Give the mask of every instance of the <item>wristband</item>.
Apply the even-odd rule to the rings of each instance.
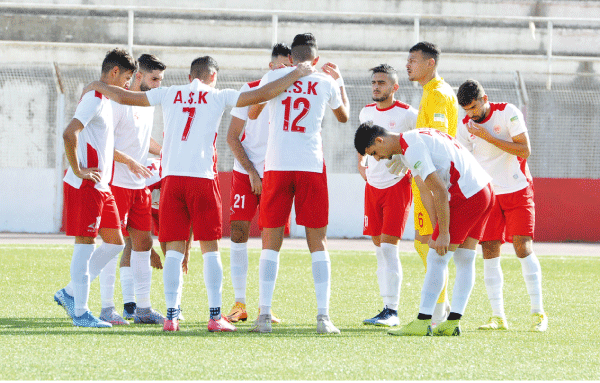
[[[339,87],[343,87],[344,85],[344,81],[342,77],[341,76],[337,79],[336,80],[336,81]]]

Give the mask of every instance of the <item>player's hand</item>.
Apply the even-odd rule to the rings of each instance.
[[[262,181],[258,173],[259,172],[254,171],[249,173],[250,182],[252,191],[252,193],[258,196],[262,193]]]
[[[151,250],[150,259],[151,267],[152,267],[159,270],[163,269],[163,267],[160,256],[152,247]]]
[[[359,173],[366,182],[367,180],[366,171],[367,167],[366,166],[358,165],[358,169]]]
[[[94,182],[95,183],[100,182],[101,178],[101,171],[100,169],[96,167],[90,168],[84,168],[80,167],[80,169],[76,171],[74,168],[74,173],[76,176],[85,180],[90,180]]]
[[[335,80],[342,77],[338,67],[337,65],[331,62],[327,62],[321,68],[323,72],[329,75]]]
[[[91,91],[95,91],[96,90],[94,86],[96,82],[95,80],[84,87],[83,92],[82,90],[81,98],[87,93]]]
[[[466,127],[469,133],[485,140],[485,141],[489,141],[491,137],[490,133],[488,132],[486,128],[481,125],[474,122],[474,121],[470,120],[466,125]]]
[[[430,239],[428,243],[429,247],[435,250],[440,256],[444,256],[448,251],[450,243],[450,234],[448,233],[440,233],[436,240]]]
[[[404,164],[401,159],[401,155],[399,154],[395,154],[397,155],[393,155],[391,159],[386,163],[387,168],[388,166],[388,170],[391,174],[400,175],[398,176],[403,175],[408,171],[408,169]]]
[[[317,71],[315,69],[309,62],[302,62],[297,65],[296,70],[300,75],[300,77],[303,77],[311,74]]]
[[[188,274],[188,265],[189,261],[190,251],[189,249],[186,249],[182,263],[182,270],[184,274]]]
[[[127,162],[127,166],[130,171],[139,178],[150,178],[152,175],[151,171],[145,166],[136,161],[132,159],[130,159],[132,160]]]
[[[288,67],[283,63],[277,63],[279,64],[274,64],[272,68],[271,69],[271,70],[275,70],[284,68]]]

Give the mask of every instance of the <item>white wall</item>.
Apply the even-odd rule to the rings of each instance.
[[[62,204],[62,196],[57,199],[57,178],[55,169],[49,168],[0,168],[0,179],[4,181],[0,191],[0,231],[17,232],[44,233],[58,232],[60,226],[60,208]]]

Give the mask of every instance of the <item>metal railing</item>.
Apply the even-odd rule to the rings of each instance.
[[[294,17],[303,16],[349,18],[407,19],[413,21],[414,34],[414,43],[420,42],[421,20],[468,21],[473,21],[473,15],[437,15],[413,13],[344,12],[292,10],[233,9],[219,8],[192,8],[170,7],[140,6],[92,5],[16,3],[0,3],[0,9],[22,9],[35,11],[44,10],[118,12],[127,12],[128,17],[127,48],[131,53],[136,46],[134,42],[134,21],[136,12],[162,13],[225,15],[270,16],[272,21],[271,41],[273,45],[278,42],[278,32],[279,16],[287,16]],[[494,16],[476,15],[477,21],[501,22],[527,22],[530,29],[535,30],[535,23],[546,23],[546,53],[543,57],[547,60],[547,89],[551,89],[552,77],[552,64],[554,60],[573,59],[570,56],[553,56],[553,27],[555,23],[582,22],[600,24],[600,18],[543,17],[535,16]],[[600,61],[599,57],[578,57],[579,59],[589,61]],[[482,54],[482,56],[497,57],[506,57],[507,55]],[[529,55],[539,58],[539,55]]]

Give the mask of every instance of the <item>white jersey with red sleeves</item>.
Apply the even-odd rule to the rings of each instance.
[[[526,160],[515,155],[506,152],[486,141],[469,133],[466,126],[470,119],[467,115],[459,124],[457,138],[474,156],[493,179],[492,183],[495,194],[507,194],[527,188],[532,179]],[[523,115],[519,109],[514,105],[506,103],[490,103],[490,113],[486,119],[480,123],[491,135],[501,140],[512,142],[512,138],[527,131]]]
[[[96,167],[100,169],[101,180],[95,184],[95,188],[102,191],[110,191],[109,184],[111,180],[113,172],[114,144],[114,130],[111,101],[98,92],[90,91],[84,95],[77,106],[75,114],[73,118],[79,120],[85,128],[79,132],[78,139],[78,144],[76,150],[78,160],[82,168],[91,168]],[[75,175],[70,166],[63,180],[73,187],[79,189],[83,180]]]
[[[416,129],[401,134],[399,139],[402,150],[402,161],[412,172],[413,176],[419,176],[424,180],[435,171],[449,192],[450,201],[470,198],[491,182],[491,178],[468,150],[455,139],[448,134],[435,129]]]
[[[154,113],[154,107],[143,107],[123,105],[113,102],[114,133],[115,139],[115,149],[120,151],[128,155],[141,164],[145,164],[149,154],[150,138],[153,125]],[[129,189],[142,189],[146,186],[146,182],[144,178],[139,178],[128,169],[127,165],[115,161],[115,167],[112,185]]]
[[[195,79],[190,83],[186,85],[152,89],[146,92],[147,98],[151,105],[161,104],[163,110],[164,128],[164,136],[162,152],[162,177],[173,175],[202,178],[214,179],[217,172],[216,166],[217,162],[216,139],[219,126],[223,112],[227,106],[235,106],[239,97],[240,92],[232,89],[218,90]]]
[[[265,170],[290,171],[305,171],[322,173],[324,165],[321,133],[322,122],[327,106],[334,110],[343,105],[339,86],[331,76],[321,73],[313,73],[298,80],[284,92],[268,102],[269,122],[269,135],[265,161]],[[278,79],[293,71],[295,67],[289,67],[271,71],[264,75],[261,81],[260,86]]]
[[[253,120],[248,118],[248,111],[249,107],[243,107],[239,108],[233,108],[230,115],[246,121],[243,133],[241,139],[241,143],[249,159],[261,178],[263,178],[266,151],[269,132],[269,113],[265,111],[259,115],[257,119]],[[260,79],[243,85],[239,92],[246,92],[257,88],[260,83]],[[234,170],[243,174],[248,174],[238,161],[234,159],[233,171]]]
[[[397,133],[405,132],[415,128],[418,112],[415,108],[396,100],[390,107],[383,109],[379,109],[375,103],[366,105],[360,112],[359,119],[361,124],[370,121],[374,124],[382,127],[392,132]],[[378,161],[372,156],[366,155],[367,159],[367,168],[366,172],[367,178],[367,182],[372,186],[379,189],[384,189],[394,185],[402,179],[402,177],[390,173],[386,164],[390,161],[382,159]],[[410,177],[410,173],[406,173],[405,177]]]

